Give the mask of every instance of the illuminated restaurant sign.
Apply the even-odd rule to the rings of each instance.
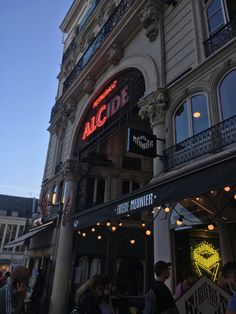
[[[146,193],[137,197],[135,197],[131,198],[124,202],[117,204],[115,211],[116,215],[128,214],[128,213],[138,209],[140,210],[145,208],[146,209],[154,206],[156,198],[157,198],[156,194],[151,192],[152,193]]]
[[[118,83],[116,79],[110,86],[103,91],[98,98],[94,101],[92,106],[93,108],[91,112],[91,116],[86,121],[83,130],[82,136],[82,140],[86,139],[98,129],[108,122],[107,121],[129,102],[129,96],[128,94],[129,90],[128,85],[126,85],[115,93],[116,89]],[[113,95],[110,100],[107,101],[108,96],[113,92]]]

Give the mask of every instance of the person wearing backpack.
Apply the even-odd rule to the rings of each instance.
[[[177,314],[178,311],[175,305],[175,301],[169,289],[165,284],[165,282],[170,276],[170,268],[171,264],[164,261],[157,261],[154,266],[155,276],[156,274],[155,282],[151,288],[148,292],[145,298],[145,305],[144,314]]]

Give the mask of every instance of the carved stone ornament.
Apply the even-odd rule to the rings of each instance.
[[[55,127],[55,131],[57,135],[61,133],[63,129],[64,130],[65,130],[67,126],[68,120],[66,116],[62,113],[56,123]]]
[[[77,104],[73,101],[70,99],[65,103],[63,111],[62,115],[63,114],[73,123],[75,119],[76,114]]]
[[[74,159],[67,159],[63,164],[62,169],[62,173],[64,178],[69,179],[74,179],[76,175],[76,160]]]
[[[156,92],[152,94],[148,97],[140,101],[138,105],[140,108],[139,112],[139,116],[143,119],[149,119],[150,122],[152,126],[155,124],[160,124],[165,122],[166,111],[168,107],[168,99],[166,95],[166,92],[164,88],[158,88]]]
[[[108,56],[108,60],[109,64],[115,65],[118,64],[118,63],[123,56],[123,50],[121,46],[118,42],[117,42],[113,44],[110,50],[109,50],[107,54]]]
[[[141,22],[146,30],[146,35],[152,43],[157,37],[159,29],[159,23],[160,11],[150,2],[152,1],[148,1],[146,5],[144,7],[139,14],[139,15]]]
[[[95,84],[95,79],[91,76],[87,76],[89,77],[86,77],[82,83],[82,88],[85,93],[91,94],[93,92]]]

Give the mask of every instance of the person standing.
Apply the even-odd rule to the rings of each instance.
[[[0,289],[0,313],[3,314],[18,314],[22,313],[24,306],[24,300],[25,300],[28,283],[29,277],[29,271],[26,267],[22,266],[18,266],[13,269],[11,276],[11,280],[10,283],[8,283],[1,288]]]
[[[175,301],[169,289],[165,284],[165,282],[170,276],[170,268],[171,264],[164,261],[157,261],[154,266],[155,276],[156,274],[155,282],[152,288],[148,292],[145,299],[145,305],[144,314],[151,314],[172,313],[179,313],[175,305]]]
[[[104,288],[105,284],[104,280],[102,276],[96,274],[77,290],[75,298],[76,304],[76,305],[71,314],[102,314],[102,312],[100,308],[100,304],[102,300],[104,293]]]
[[[227,307],[226,314],[236,314],[236,263],[232,261],[233,262],[229,262],[224,265],[221,271],[222,278],[220,279],[224,278],[223,287],[227,292],[227,290],[230,292],[231,296],[228,301]]]
[[[187,290],[191,288],[196,280],[196,276],[194,272],[195,271],[189,270],[185,270],[183,274],[183,281],[177,284],[176,288],[175,289],[175,299],[177,299],[184,294]]]

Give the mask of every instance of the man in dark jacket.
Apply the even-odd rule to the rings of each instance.
[[[178,313],[175,303],[174,299],[169,289],[165,284],[165,282],[170,276],[170,268],[171,264],[163,261],[159,261],[155,263],[154,270],[156,275],[156,279],[154,284],[152,288],[148,292],[145,299],[145,305],[144,314],[150,314],[173,313]]]

